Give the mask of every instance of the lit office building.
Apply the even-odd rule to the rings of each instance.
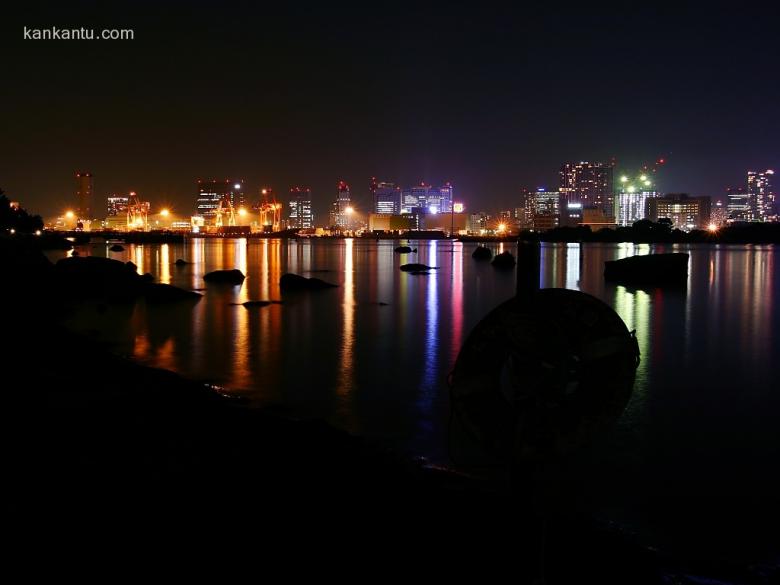
[[[288,223],[289,229],[310,229],[314,227],[314,216],[312,208],[311,189],[303,187],[291,187],[290,192],[291,198],[289,202],[290,212]]]
[[[353,211],[351,200],[350,188],[344,181],[340,181],[338,185],[338,195],[332,205],[332,210],[330,216],[330,226],[340,230],[347,230],[351,229]]]
[[[617,195],[616,208],[616,223],[620,226],[630,226],[634,223],[647,217],[648,200],[657,197],[658,193],[654,190],[652,181],[646,173],[633,178],[624,175],[620,177],[620,188]]]
[[[196,215],[209,219],[215,218],[217,210],[220,206],[221,201],[225,207],[229,203],[237,209],[245,206],[245,197],[243,189],[243,180],[202,180],[198,179],[198,194],[196,204]]]
[[[438,188],[421,182],[419,185],[403,189],[401,196],[401,213],[410,213],[416,209],[421,209],[428,213],[450,213],[452,210],[453,192],[453,188],[451,184],[446,182],[444,186]]]
[[[374,212],[377,214],[384,214],[397,215],[401,213],[401,191],[399,187],[396,187],[394,183],[382,182],[374,185],[372,190],[374,201]]]
[[[711,201],[709,197],[691,197],[686,194],[668,194],[661,197],[655,197],[647,200],[647,219],[656,222],[663,217],[671,220],[673,228],[685,231],[696,229],[704,229],[710,224],[710,215]]]
[[[544,231],[558,227],[560,224],[560,213],[562,197],[560,192],[556,191],[547,191],[543,189],[539,189],[533,194],[532,205],[532,221],[533,229],[537,231]]]
[[[752,217],[753,221],[769,221],[773,220],[776,214],[775,201],[775,195],[772,189],[771,180],[774,174],[773,170],[769,169],[762,172],[748,171],[747,176],[747,190],[750,196],[750,202]]]
[[[749,191],[743,187],[730,187],[727,191],[727,210],[728,218],[734,221],[753,221],[753,215]]]
[[[130,198],[126,196],[120,196],[115,194],[107,198],[107,217],[114,217],[126,215]]]
[[[85,220],[91,220],[95,210],[93,206],[93,198],[94,192],[93,175],[88,172],[76,172],[76,206],[78,219]]]
[[[726,207],[721,200],[717,200],[711,208],[710,217],[710,223],[717,227],[720,227],[726,224],[728,217],[728,212]]]
[[[613,173],[612,165],[601,163],[592,163],[584,161],[577,163],[565,163],[560,170],[561,225],[578,225],[582,220],[582,209],[601,209],[606,217],[614,216]]]
[[[482,233],[488,229],[491,219],[490,215],[484,212],[469,214],[467,225],[468,225],[468,232],[477,234]]]

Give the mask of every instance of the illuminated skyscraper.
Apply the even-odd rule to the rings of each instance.
[[[453,193],[453,187],[449,182],[438,188],[422,182],[420,184],[403,189],[401,199],[401,213],[409,213],[414,209],[424,209],[428,213],[449,213],[452,211]]]
[[[314,227],[314,216],[312,208],[311,189],[306,187],[296,187],[290,188],[290,196],[291,198],[289,202],[290,212],[288,224],[289,228],[294,229],[310,229]]]
[[[563,200],[562,194],[557,191],[547,191],[544,189],[539,189],[533,194],[532,205],[532,224],[535,231],[544,231],[558,227],[560,223],[561,207]]]
[[[747,176],[747,190],[750,196],[750,204],[753,221],[768,221],[773,220],[776,214],[775,201],[775,195],[772,189],[771,180],[774,174],[773,170],[769,169],[762,172],[748,171]]]
[[[710,220],[711,223],[718,227],[725,225],[728,218],[728,212],[726,207],[721,200],[717,200],[711,207]]]
[[[575,225],[581,221],[582,209],[601,209],[606,217],[614,217],[613,166],[608,164],[583,161],[578,163],[565,163],[560,170],[561,219],[562,225]]]
[[[76,172],[76,199],[77,217],[82,220],[89,220],[93,219],[93,212],[95,211],[93,205],[93,175],[88,172]]]
[[[379,182],[373,190],[374,200],[374,211],[378,214],[389,214],[396,215],[401,213],[401,192],[400,188],[396,187],[394,183]]]
[[[727,191],[727,211],[729,219],[736,221],[752,221],[754,216],[749,194],[747,189],[743,187],[730,187]]]
[[[330,219],[330,226],[340,230],[347,230],[352,229],[352,216],[353,210],[349,185],[341,180],[338,185],[338,191],[337,198],[333,201]]]
[[[107,217],[114,217],[126,215],[129,202],[129,197],[125,196],[120,196],[115,194],[107,198]]]
[[[630,226],[635,222],[646,218],[648,210],[648,200],[658,196],[658,192],[654,190],[651,175],[644,174],[634,177],[624,175],[620,177],[620,188],[617,195],[616,208],[616,223],[620,226]]]
[[[214,219],[221,200],[225,207],[228,202],[236,209],[245,206],[245,198],[243,190],[243,180],[232,180],[228,179],[222,180],[202,180],[198,179],[198,193],[196,205],[196,214],[208,219]]]

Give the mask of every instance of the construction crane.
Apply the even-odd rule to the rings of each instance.
[[[141,202],[136,192],[130,192],[129,195],[127,209],[127,231],[148,231],[148,214],[149,206],[148,202]]]
[[[261,197],[257,208],[260,218],[260,222],[263,227],[263,232],[276,232],[280,231],[282,205],[275,200],[272,189],[262,188],[260,192]]]
[[[227,196],[220,199],[219,204],[215,211],[215,226],[219,228],[225,225],[230,226],[236,226],[236,217],[235,210],[229,198]],[[226,219],[228,223],[224,223]]]

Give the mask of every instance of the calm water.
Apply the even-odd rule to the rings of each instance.
[[[94,330],[117,350],[147,364],[172,369],[190,377],[212,381],[253,398],[257,403],[281,405],[296,415],[320,417],[352,432],[383,438],[408,451],[445,462],[449,405],[445,380],[469,331],[493,308],[514,294],[515,275],[470,259],[474,245],[430,240],[415,243],[419,253],[404,260],[392,251],[397,242],[337,241],[220,240],[196,239],[181,245],[128,245],[123,253],[110,253],[105,245],[81,247],[79,252],[133,261],[141,272],[151,272],[158,281],[206,293],[197,305],[113,309],[100,317],[87,306],[71,319],[75,327]],[[543,245],[541,286],[579,289],[606,301],[637,334],[642,357],[632,399],[615,432],[601,444],[589,464],[603,481],[594,484],[604,495],[603,510],[618,509],[611,518],[637,526],[650,526],[658,513],[658,497],[729,498],[731,509],[742,499],[776,495],[780,489],[778,478],[780,395],[774,376],[780,356],[780,270],[774,269],[778,254],[772,246],[656,246],[624,244]],[[603,261],[653,251],[690,251],[690,273],[687,290],[636,290],[603,282]],[[340,288],[285,298],[285,304],[251,309],[230,304],[259,299],[281,299],[278,278],[288,271],[337,283]],[[202,277],[207,271],[237,267],[248,276],[243,286],[206,286]],[[404,261],[418,261],[440,268],[429,275],[409,275],[397,269]],[[193,263],[181,268],[172,263],[179,257]]]

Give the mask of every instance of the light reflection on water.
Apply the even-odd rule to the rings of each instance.
[[[515,274],[471,259],[475,245],[447,241],[411,242],[419,253],[401,256],[392,251],[399,242],[354,240],[310,241],[192,239],[183,244],[127,246],[124,252],[110,253],[104,245],[80,246],[78,252],[134,261],[140,273],[151,272],[158,280],[188,289],[201,289],[205,296],[195,305],[147,306],[139,302],[134,309],[111,311],[98,319],[78,311],[72,321],[99,332],[118,351],[151,365],[170,368],[194,378],[212,381],[243,393],[262,404],[281,404],[297,415],[321,417],[347,430],[389,439],[402,448],[446,462],[448,395],[445,380],[468,333],[490,310],[515,294]],[[774,271],[775,248],[768,246],[653,246],[638,244],[543,244],[539,278],[543,285],[580,289],[611,305],[636,334],[642,357],[632,398],[611,440],[590,464],[612,479],[599,488],[616,501],[651,492],[762,493],[780,490],[775,462],[778,455],[776,421],[780,419],[780,394],[775,391],[780,319],[773,305],[780,292],[780,272]],[[680,289],[640,289],[608,283],[603,280],[603,261],[652,252],[686,251],[691,254],[687,287]],[[289,271],[333,282],[340,287],[310,294],[280,295],[279,277]],[[240,268],[248,276],[241,286],[206,286],[202,276],[211,270]],[[419,261],[439,268],[426,276],[400,272],[400,264]],[[251,300],[284,298],[284,304],[252,309],[232,304]],[[504,247],[514,253],[512,245],[492,245],[494,254]],[[172,264],[180,257],[191,263],[181,267]]]

